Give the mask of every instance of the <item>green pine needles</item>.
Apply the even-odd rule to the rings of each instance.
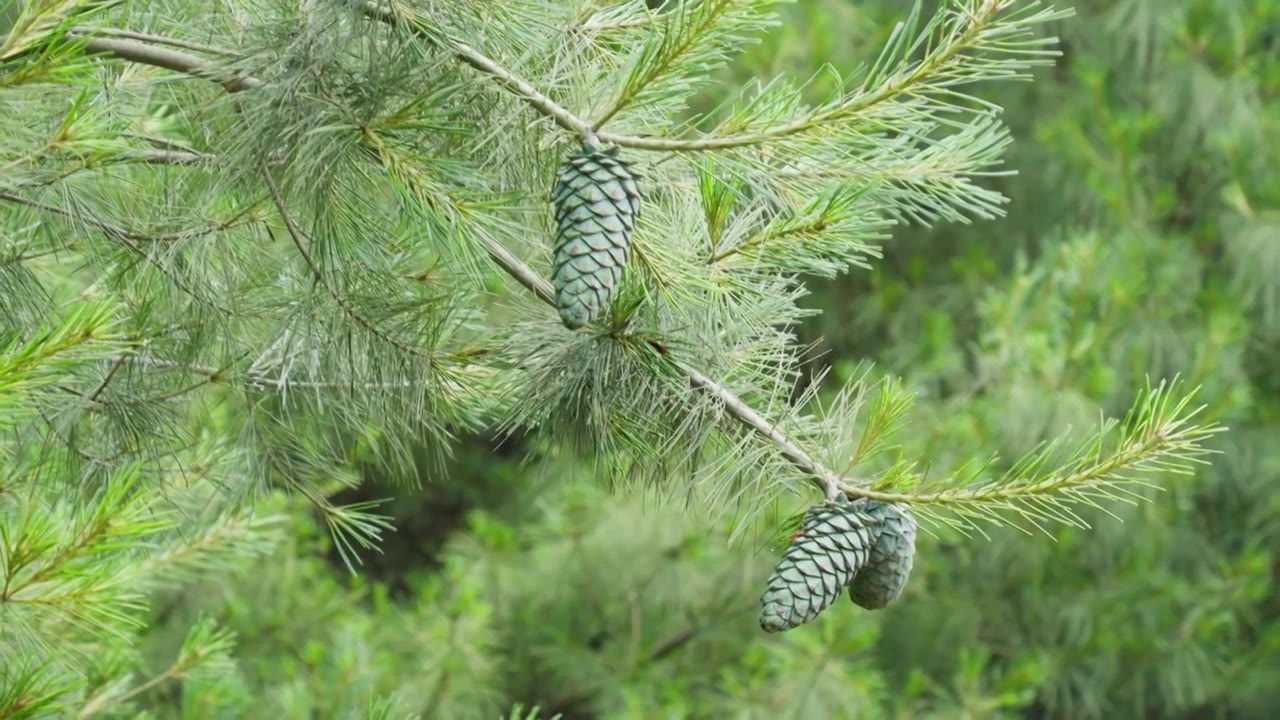
[[[1052,27],[1070,14],[1026,0],[949,0],[932,12],[917,3],[867,67],[823,71],[837,79],[830,97],[807,101],[804,79],[782,77],[724,89],[715,74],[778,21],[771,0],[684,0],[651,11],[644,2],[505,0],[498,2],[161,2],[146,9],[84,0],[26,2],[0,41],[0,538],[0,664],[14,669],[33,656],[53,663],[0,673],[0,716],[16,707],[126,707],[133,694],[127,657],[95,658],[94,644],[137,625],[159,565],[204,572],[257,560],[277,542],[263,489],[281,487],[314,507],[352,565],[389,528],[373,504],[342,505],[334,495],[358,482],[353,457],[370,453],[393,470],[447,457],[456,436],[473,431],[534,434],[595,464],[602,482],[651,486],[691,497],[709,514],[734,514],[739,531],[754,527],[786,495],[814,502],[866,499],[905,508],[920,522],[979,532],[988,523],[1087,525],[1074,510],[1137,497],[1133,489],[1196,467],[1218,427],[1196,424],[1192,392],[1166,381],[1139,395],[1130,416],[1075,447],[1052,443],[1010,466],[995,460],[929,477],[926,459],[895,456],[893,439],[906,428],[911,396],[896,380],[863,377],[841,389],[818,383],[796,396],[803,350],[790,329],[804,318],[805,279],[870,266],[893,225],[997,219],[1004,199],[978,182],[995,173],[1010,139],[994,106],[965,91],[975,83],[1018,79],[1054,58]],[[205,627],[178,656],[182,665],[227,655],[233,640]],[[872,592],[896,597],[900,578],[889,572]],[[702,95],[722,101],[704,115],[688,109]]]

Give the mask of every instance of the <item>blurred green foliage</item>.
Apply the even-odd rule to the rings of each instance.
[[[864,359],[902,377],[919,395],[908,447],[944,471],[986,447],[1012,458],[1069,428],[1088,429],[1100,413],[1120,413],[1144,381],[1180,375],[1202,386],[1208,415],[1230,427],[1215,465],[1147,503],[1108,505],[1091,530],[1054,529],[1055,542],[1031,541],[1012,529],[984,539],[923,535],[915,573],[902,600],[884,612],[832,611],[815,624],[775,637],[756,628],[756,599],[776,549],[746,554],[678,504],[610,494],[593,486],[587,469],[533,448],[468,438],[446,472],[424,471],[420,478],[384,477],[371,456],[366,483],[343,502],[395,496],[396,529],[351,577],[307,504],[280,496],[269,501],[293,510],[290,539],[250,571],[207,577],[158,601],[140,658],[156,676],[173,665],[198,618],[216,618],[229,659],[137,696],[138,717],[353,717],[500,718],[517,702],[565,720],[593,718],[1262,718],[1280,703],[1280,595],[1275,590],[1280,532],[1280,196],[1280,0],[1079,0],[1076,17],[1055,27],[1065,55],[1032,82],[975,91],[1003,108],[1016,138],[1006,164],[1018,174],[988,179],[1011,199],[1006,219],[967,226],[897,229],[875,270],[815,284],[810,302],[825,311],[802,331],[819,346],[813,363],[847,378]],[[801,0],[786,8],[786,23],[731,68],[734,81],[872,59],[904,9],[892,0]],[[821,75],[810,88],[816,98],[832,88]]]

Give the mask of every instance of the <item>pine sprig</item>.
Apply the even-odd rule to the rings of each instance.
[[[1033,12],[1038,3],[1021,0],[950,0],[948,8],[932,16],[921,28],[921,3],[916,3],[908,20],[898,25],[877,62],[863,73],[858,86],[813,109],[797,105],[797,95],[760,94],[757,99],[767,99],[768,106],[747,102],[738,114],[723,121],[718,129],[700,138],[634,137],[600,132],[601,141],[637,148],[672,151],[712,151],[756,145],[845,123],[868,128],[884,125],[893,118],[907,116],[918,119],[944,117],[968,103],[985,104],[976,98],[959,92],[957,88],[980,81],[1025,78],[1026,69],[1050,62],[1058,53],[1050,48],[1054,39],[1035,37],[1036,27],[1071,16],[1071,12],[1047,8]],[[796,112],[790,119],[778,110],[789,105]],[[754,117],[759,122],[745,123],[743,117]],[[918,52],[923,52],[918,61],[909,59]]]
[[[150,691],[169,682],[179,682],[196,675],[217,676],[229,674],[235,667],[231,655],[235,648],[236,640],[235,633],[219,627],[209,618],[201,618],[190,630],[184,639],[178,655],[170,666],[158,674],[132,687],[126,687],[129,677],[123,677],[103,688],[97,693],[87,698],[76,716],[81,719],[93,717],[105,711],[118,710]]]
[[[15,657],[0,653],[0,712],[0,717],[22,720],[51,716],[65,710],[70,704],[70,697],[77,687],[77,679],[70,672],[47,663],[43,663],[33,657]]]
[[[377,128],[370,128],[362,133],[362,141],[371,151],[379,166],[394,182],[394,189],[403,196],[405,210],[421,225],[423,235],[439,244],[434,250],[448,262],[474,281],[483,277],[486,267],[484,263],[485,229],[503,231],[497,216],[512,205],[509,200],[483,186],[484,180],[467,162],[437,163],[432,168],[421,155],[405,147],[403,143],[384,136]]]
[[[28,52],[51,36],[67,32],[73,24],[95,13],[102,12],[117,4],[119,0],[33,0],[22,5],[8,35],[0,38],[0,61],[10,60]]]
[[[394,527],[387,516],[370,511],[384,504],[388,500],[374,500],[345,505],[334,505],[328,502],[319,505],[324,521],[329,528],[340,556],[350,572],[355,574],[360,555],[359,550],[379,551],[383,531],[394,531]]]
[[[175,533],[177,542],[165,545],[161,549],[133,567],[131,573],[137,582],[163,587],[184,583],[229,566],[267,556],[283,541],[285,515],[258,515],[248,512],[236,511],[226,513],[196,533],[189,532]]]
[[[121,331],[116,308],[107,302],[75,305],[56,325],[38,330],[24,338],[12,329],[0,336],[5,345],[0,350],[0,425],[13,425],[27,417],[33,406],[81,368],[96,361],[109,361],[131,350],[133,345]]]
[[[142,593],[124,583],[129,557],[173,523],[159,512],[157,495],[140,492],[145,480],[141,466],[131,465],[110,475],[95,499],[82,507],[63,499],[55,503],[32,502],[0,515],[0,604],[6,608],[6,623],[0,633],[9,645],[48,651],[51,629],[58,628],[97,637],[124,637],[141,623],[138,612],[143,606]]]
[[[582,32],[604,34],[613,33],[647,27],[654,22],[657,16],[646,5],[638,3],[619,3],[605,8],[591,8],[582,14],[581,18],[575,27]]]
[[[888,442],[906,426],[908,416],[912,403],[912,396],[904,390],[901,380],[894,378],[885,378],[868,407],[866,420],[856,448],[850,456],[849,464],[846,470],[862,465],[875,456],[889,449]],[[857,383],[850,385],[857,395]]]
[[[661,14],[651,26],[650,36],[639,48],[616,96],[591,126],[598,131],[623,111],[648,110],[666,117],[680,109],[679,103],[698,88],[712,72],[729,60],[729,52],[740,50],[755,34],[776,24],[777,18],[773,10],[778,0],[695,0],[676,4],[672,9]]]
[[[318,285],[324,288],[333,300],[352,321],[372,336],[406,354],[424,359],[429,364],[435,359],[432,353],[405,339],[395,336],[380,327],[357,308],[342,290],[331,281],[313,258],[308,246],[312,244],[304,235],[293,219],[283,196],[268,172],[264,168],[263,177],[289,237]]]
[[[853,266],[870,269],[868,258],[881,258],[879,247],[869,243],[884,238],[889,223],[882,219],[872,201],[871,188],[864,185],[844,184],[820,195],[801,208],[783,211],[750,235],[729,246],[716,249],[707,262],[713,264],[726,263],[732,259],[754,265],[758,270],[787,271],[831,277]]]
[[[843,485],[847,495],[911,504],[923,519],[935,520],[962,530],[980,530],[978,522],[998,524],[1024,521],[1042,530],[1047,522],[1087,528],[1088,524],[1074,511],[1081,506],[1105,511],[1104,502],[1135,502],[1144,498],[1136,491],[1141,488],[1157,488],[1152,479],[1162,474],[1186,475],[1207,462],[1204,457],[1216,453],[1204,443],[1227,429],[1215,423],[1197,424],[1192,421],[1202,408],[1192,406],[1195,389],[1185,393],[1176,379],[1150,387],[1136,400],[1124,421],[1108,420],[1086,441],[1071,449],[1059,440],[1019,458],[1005,473],[990,474],[998,459],[994,458],[976,468],[963,468],[941,479],[929,479],[909,462],[900,462],[875,480]]]

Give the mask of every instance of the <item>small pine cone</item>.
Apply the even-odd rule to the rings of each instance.
[[[812,620],[836,601],[847,584],[868,561],[874,536],[876,520],[849,503],[838,501],[815,506],[809,510],[796,540],[788,547],[768,582],[767,588],[761,599],[762,609],[759,620],[761,627],[768,632],[787,630]]]
[[[849,596],[854,603],[868,610],[883,609],[897,599],[906,585],[913,567],[917,529],[917,523],[910,513],[897,505],[868,500],[862,511],[879,521],[879,533],[871,549],[868,563],[855,577],[849,587]]]
[[[627,162],[619,159],[617,146],[606,150],[584,147],[561,165],[552,194],[557,226],[553,281],[557,307],[563,322],[569,329],[578,329],[595,319],[606,306],[621,281],[623,270],[628,258],[633,230],[637,221],[641,198],[636,177]]]

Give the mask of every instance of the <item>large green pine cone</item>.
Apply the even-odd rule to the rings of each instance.
[[[795,541],[787,548],[769,580],[761,600],[762,608],[759,620],[761,627],[768,632],[787,630],[811,621],[837,600],[847,584],[868,561],[876,530],[876,520],[858,509],[851,503],[836,501],[815,506],[809,510]]]
[[[552,282],[558,311],[564,324],[571,329],[578,329],[595,319],[606,307],[620,283],[629,254],[632,234],[638,219],[641,198],[636,177],[626,162],[618,158],[618,147],[606,150],[584,147],[561,165],[552,195],[557,225],[557,233]]]
[[[868,563],[855,577],[849,587],[849,596],[854,603],[868,610],[883,609],[896,600],[904,589],[913,568],[917,530],[916,520],[909,512],[897,505],[868,500],[863,507],[864,512],[880,521],[878,525],[879,533],[872,546]]]

